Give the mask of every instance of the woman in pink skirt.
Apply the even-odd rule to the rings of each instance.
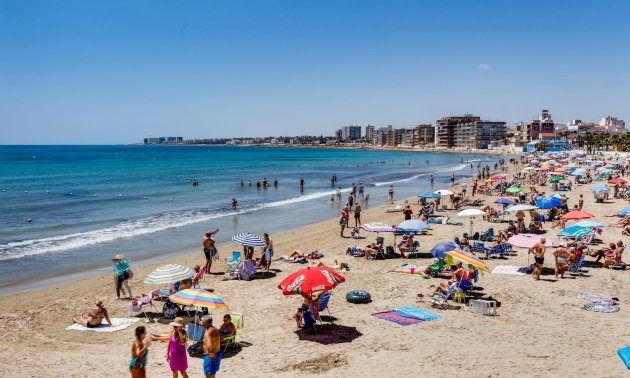
[[[169,363],[173,376],[173,378],[177,378],[179,371],[183,377],[188,378],[187,371],[188,366],[187,359],[187,349],[186,345],[187,337],[184,327],[184,323],[183,318],[177,317],[170,325],[174,327],[169,339],[166,358]]]

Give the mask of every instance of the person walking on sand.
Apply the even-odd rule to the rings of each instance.
[[[393,203],[394,199],[394,190],[393,185],[390,185],[388,189],[388,191],[389,201]]]
[[[544,257],[546,249],[545,242],[546,244],[546,238],[541,238],[540,242],[536,244],[532,247],[528,253],[532,253],[534,255],[535,263],[535,268],[532,274],[535,280],[539,280],[541,275],[544,264]]]
[[[219,330],[212,325],[213,319],[211,315],[207,315],[202,318],[202,325],[206,331],[205,332],[203,338],[203,356],[204,354],[203,368],[206,378],[214,378],[220,367],[222,356],[220,348],[220,335]]]
[[[215,241],[212,236],[217,233],[218,233],[219,229],[206,233],[202,241],[203,250],[206,260],[206,273],[210,273],[211,268],[213,260],[218,259],[218,252],[215,245]]]
[[[273,255],[273,242],[271,238],[269,237],[268,233],[264,233],[263,236],[263,242],[265,243],[264,250],[263,254],[265,262],[265,270],[269,272],[271,261],[271,259]]]
[[[113,269],[114,271],[114,280],[116,289],[117,299],[121,299],[121,290],[124,296],[123,284],[129,293],[129,298],[132,298],[131,287],[130,289],[129,281],[133,276],[133,272],[132,272],[129,264],[122,254],[117,254],[112,260],[114,263]]]
[[[354,209],[354,213],[355,227],[359,227],[359,226],[361,223],[361,211],[362,209],[360,203],[357,202]]]
[[[467,190],[467,184],[465,181],[462,185],[462,190],[463,198],[465,198]]]
[[[173,329],[170,334],[169,340],[165,356],[171,370],[173,378],[177,378],[180,372],[183,378],[188,378],[187,370],[188,368],[186,344],[187,342],[187,338],[184,321],[182,317],[176,317],[169,325],[173,327]]]
[[[149,338],[147,338],[146,328],[143,326],[138,326],[135,330],[135,339],[131,348],[131,354],[132,358],[129,367],[131,378],[146,378],[146,367],[148,351],[150,344]]]

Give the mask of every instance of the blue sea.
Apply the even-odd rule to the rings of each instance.
[[[206,230],[219,228],[218,242],[228,241],[237,232],[275,233],[338,216],[341,205],[329,203],[334,190],[329,180],[334,172],[338,178],[338,184],[345,192],[355,183],[363,182],[370,197],[370,205],[384,204],[388,185],[394,185],[398,199],[410,197],[430,188],[429,175],[434,174],[434,190],[448,186],[451,173],[460,179],[476,174],[478,162],[493,165],[498,156],[340,149],[263,147],[196,146],[0,146],[0,286],[7,286],[26,279],[39,280],[78,271],[95,272],[108,269],[113,255],[123,253],[132,263],[167,255],[171,256],[199,248],[202,236]],[[278,188],[257,189],[255,184],[266,177],[270,183],[278,179]],[[230,209],[232,196],[240,202],[237,212]],[[299,179],[305,179],[305,190],[300,192]],[[191,179],[199,181],[199,186],[192,186]]]

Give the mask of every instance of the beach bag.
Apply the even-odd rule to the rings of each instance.
[[[164,304],[163,307],[163,317],[167,319],[174,319],[177,315],[179,311],[179,309],[177,305],[168,299]]]
[[[472,236],[472,240],[478,240],[480,239],[480,235],[479,232],[474,232],[476,233]]]
[[[394,257],[398,257],[397,256],[394,251],[394,248],[391,246],[387,246],[386,249],[386,254],[388,258]]]
[[[190,357],[200,357],[203,353],[203,341],[198,341],[187,348],[188,353]]]

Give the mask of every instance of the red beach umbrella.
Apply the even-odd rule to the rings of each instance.
[[[616,179],[609,180],[609,183],[615,184],[618,183],[625,184],[626,182],[627,181],[621,178],[614,178]]]
[[[576,210],[577,211],[572,211],[562,216],[562,219],[569,220],[591,219],[594,215],[590,213],[582,211]]]
[[[301,269],[291,274],[282,281],[277,287],[282,290],[284,295],[291,295],[296,294],[305,295],[309,295],[315,292],[328,291],[335,287],[340,283],[344,282],[345,278],[330,268],[322,266],[323,267],[309,267]]]

